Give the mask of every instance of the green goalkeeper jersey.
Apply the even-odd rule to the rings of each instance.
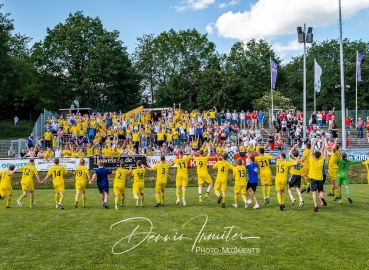
[[[363,161],[358,160],[354,161],[350,160],[346,160],[340,159],[338,161],[338,168],[337,175],[342,176],[343,176],[347,175],[347,170],[350,165],[354,164],[358,164],[362,162]]]

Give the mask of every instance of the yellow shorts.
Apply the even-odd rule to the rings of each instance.
[[[222,182],[220,181],[216,181],[214,186],[214,190],[222,189],[220,190],[224,192],[225,192],[227,188],[227,181]]]
[[[134,183],[133,186],[133,194],[144,193],[144,182],[137,182],[139,183]]]
[[[198,185],[201,185],[205,183],[203,182],[207,182],[208,184],[212,184],[213,182],[209,174],[200,174],[202,175],[198,175]]]
[[[33,181],[31,182],[21,182],[22,190],[23,191],[34,191],[34,185]]]
[[[54,189],[56,193],[60,193],[60,192],[64,193],[65,192],[65,188],[64,183],[54,183]]]
[[[331,180],[336,180],[337,178],[337,174],[338,168],[329,168],[328,170],[328,174]]]
[[[234,193],[237,194],[241,192],[241,194],[246,194],[246,185],[235,185],[234,188]]]
[[[86,181],[77,181],[76,180],[75,185],[76,190],[80,190],[79,189],[83,191],[87,190],[86,189]]]
[[[167,183],[165,182],[158,182],[157,180],[155,188],[155,192],[159,193],[160,192],[165,189]]]
[[[114,195],[116,196],[120,194],[125,194],[125,185],[114,184]]]
[[[176,178],[176,186],[179,187],[177,186],[187,187],[188,181],[188,175],[184,175],[180,174],[181,175],[177,175]]]
[[[301,167],[301,177],[308,177],[309,169],[309,167],[305,168],[307,167],[303,167],[302,169]]]
[[[282,180],[276,179],[275,182],[275,186],[277,191],[284,190],[286,189],[287,182],[287,178],[286,180]]]
[[[260,173],[260,177],[261,185],[272,185],[272,176],[270,171],[261,171]]]
[[[7,195],[9,196],[12,195],[12,187],[10,186],[4,186],[0,187],[0,194],[3,198],[4,197]]]

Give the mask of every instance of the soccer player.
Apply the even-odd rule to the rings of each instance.
[[[298,144],[295,144],[293,148],[290,150],[289,154],[291,161],[297,161],[297,164],[290,167],[290,173],[288,181],[288,193],[290,197],[292,205],[293,206],[295,205],[296,201],[293,196],[291,188],[294,187],[299,197],[299,208],[302,208],[304,205],[304,201],[302,197],[302,194],[300,190],[301,180],[301,166],[302,162],[299,156],[299,153],[297,149]]]
[[[209,174],[207,166],[209,158],[210,158],[211,151],[211,147],[209,143],[204,143],[207,144],[208,150],[207,156],[202,148],[199,152],[200,156],[194,157],[197,166],[198,182],[199,202],[201,205],[202,203],[202,185],[207,181],[208,185],[207,191],[205,195],[205,200],[210,200],[208,196],[211,189],[213,185],[213,182]],[[193,151],[193,156],[195,156],[195,154]]]
[[[250,196],[248,192],[248,189],[252,188],[252,196],[254,200],[255,204],[253,208],[253,209],[257,209],[260,207],[259,206],[256,195],[256,190],[258,183],[258,166],[255,162],[255,158],[250,154],[248,158],[249,158],[250,162],[246,167],[248,176],[248,180],[246,188],[246,194],[247,198],[250,198]],[[251,199],[247,199],[247,204],[249,204],[251,203]]]
[[[272,177],[272,175],[270,167],[270,160],[274,158],[270,155],[265,155],[265,150],[264,148],[260,148],[259,153],[260,155],[255,158],[255,160],[259,167],[261,184],[262,186],[262,192],[264,199],[264,204],[266,204],[270,202],[269,197],[271,193]],[[268,187],[267,191],[266,187]]]
[[[290,161],[286,161],[286,155],[285,153],[281,153],[278,158],[277,156],[272,159],[279,159],[276,163],[276,173],[275,184],[277,193],[277,197],[281,212],[282,211],[284,211],[285,206],[284,204],[285,200],[285,196],[284,192],[287,184],[288,176],[288,169],[292,166],[294,166],[298,164],[299,159],[297,156],[297,158],[293,163]]]
[[[338,161],[340,157],[340,152],[338,151],[339,147],[337,143],[338,142],[338,138],[336,138],[333,146],[332,147],[332,151],[331,155],[329,159],[328,168],[328,173],[332,183],[331,191],[328,195],[328,196],[332,196],[336,195],[334,201],[337,201],[341,199],[339,195],[340,191],[339,187],[338,187],[336,179],[337,179],[338,163]]]
[[[29,191],[30,195],[30,208],[31,208],[35,207],[36,203],[34,201],[34,187],[33,176],[35,175],[38,181],[39,184],[40,182],[40,178],[38,174],[38,172],[34,165],[34,160],[32,157],[29,162],[29,165],[23,166],[18,169],[22,171],[22,178],[20,182],[22,186],[22,194],[17,201],[19,207],[22,207],[22,201],[27,195]]]
[[[301,170],[301,174],[302,186],[301,193],[307,191],[308,194],[310,191],[310,180],[308,174],[309,174],[310,162],[311,145],[310,143],[306,143],[305,146],[305,150],[303,151],[303,155],[302,160],[303,166]],[[306,184],[307,188],[305,188],[304,181]]]
[[[133,170],[131,166],[130,169],[130,174],[134,177],[133,190],[133,194],[134,198],[136,201],[136,206],[140,205],[142,208],[144,205],[144,178],[146,171],[145,167],[142,164],[142,162],[143,161],[139,160],[136,162],[137,168]]]
[[[245,206],[245,210],[248,207],[246,193],[246,170],[245,166],[242,165],[242,161],[243,160],[240,159],[236,160],[236,165],[233,169],[233,176],[235,180],[234,191],[234,202],[233,207],[237,208],[238,206],[238,195],[240,192],[243,200],[244,200]]]
[[[314,151],[310,151],[309,163],[310,163],[309,171],[308,176],[310,179],[310,187],[312,192],[312,196],[314,204],[314,212],[317,212],[319,208],[317,204],[317,197],[316,192],[318,191],[320,196],[321,204],[324,206],[328,205],[327,204],[324,198],[323,179],[322,168],[324,165],[324,159],[325,153],[322,154],[320,151],[316,150]],[[322,136],[322,148],[321,148],[323,152],[326,151],[325,144],[325,139],[323,135]],[[313,149],[315,149],[316,142],[320,139],[316,138],[313,143],[312,148]]]
[[[339,196],[341,199],[341,186],[344,185],[346,189],[346,192],[348,197],[348,201],[352,204],[353,202],[351,198],[350,188],[349,185],[347,171],[348,167],[353,164],[358,164],[363,162],[359,160],[352,161],[347,159],[347,154],[342,152],[341,157],[338,161],[338,165],[337,178],[338,186],[340,190],[340,194]],[[342,204],[342,200],[340,200],[339,204]]]
[[[95,179],[96,179],[97,184],[99,191],[101,195],[102,205],[105,209],[109,208],[107,203],[109,196],[109,186],[108,175],[110,174],[114,174],[114,172],[109,169],[105,168],[104,169],[104,164],[103,160],[99,160],[98,163],[98,169],[95,170],[93,176],[89,182],[90,186]]]
[[[362,162],[365,166],[367,170],[367,175],[368,185],[369,183],[369,153],[368,155],[368,159],[367,160]]]
[[[43,180],[42,179],[41,184],[44,182],[52,175],[54,188],[55,192],[55,198],[56,208],[58,208],[62,210],[64,210],[62,203],[64,199],[64,194],[65,190],[64,183],[64,175],[69,173],[72,174],[72,173],[67,171],[65,167],[59,165],[59,158],[55,158],[54,161],[54,165],[49,170],[47,174]],[[60,199],[59,197],[60,194]]]
[[[148,170],[152,170],[157,171],[157,176],[155,189],[156,195],[156,199],[157,205],[156,203],[155,207],[161,206],[159,205],[164,206],[164,192],[166,185],[168,176],[169,168],[171,168],[172,167],[174,163],[166,163],[165,156],[161,155],[160,159],[161,159],[160,163],[157,164],[152,168]]]
[[[121,207],[123,207],[124,202],[125,198],[125,183],[127,175],[131,173],[130,172],[129,170],[125,168],[125,164],[124,162],[120,162],[120,168],[117,169],[115,173],[115,177],[113,187],[114,185],[115,205],[115,210],[118,210],[118,202],[119,198],[121,199],[120,206]]]
[[[186,199],[185,201],[186,195],[186,189],[188,181],[188,172],[187,174],[188,163],[191,158],[191,155],[187,155],[185,158],[182,150],[180,150],[178,154],[178,158],[174,158],[174,164],[175,162],[177,168],[176,177],[176,204],[178,205],[180,201],[180,191],[182,187],[182,196],[183,206],[186,206]]]
[[[225,207],[227,184],[228,173],[229,169],[233,169],[234,168],[231,163],[227,161],[228,155],[225,151],[222,155],[223,160],[219,161],[219,160],[214,164],[213,169],[218,169],[218,171],[214,187],[214,191],[216,195],[218,198],[218,205],[221,201],[222,203],[222,208],[226,208]],[[220,195],[219,188],[222,192],[222,195]]]
[[[80,165],[76,167],[75,174],[76,174],[75,179],[76,180],[75,185],[76,190],[75,201],[75,208],[79,207],[78,206],[78,201],[80,193],[82,192],[82,203],[83,209],[86,205],[86,189],[87,177],[89,182],[91,180],[90,176],[89,171],[84,165],[85,165],[85,161],[84,159],[80,159]]]
[[[6,208],[10,208],[10,203],[12,199],[12,190],[11,181],[13,173],[14,173],[19,170],[18,169],[14,169],[14,165],[10,165],[8,169],[9,170],[6,170],[2,171],[1,175],[0,192],[0,200],[4,200],[8,194],[8,196],[6,204]]]

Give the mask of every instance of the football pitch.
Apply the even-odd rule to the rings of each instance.
[[[166,188],[165,206],[155,208],[155,196],[153,187],[145,189],[145,207],[137,207],[133,198],[131,188],[126,190],[126,200],[124,206],[114,211],[114,199],[112,195],[109,199],[110,209],[103,209],[97,189],[87,189],[87,207],[74,209],[74,199],[75,191],[71,189],[66,190],[64,204],[65,210],[55,209],[54,194],[52,189],[35,190],[37,207],[30,209],[28,197],[23,200],[23,207],[19,208],[15,200],[20,196],[21,190],[14,190],[13,198],[10,209],[5,209],[5,201],[0,201],[1,230],[0,235],[1,242],[0,269],[208,269],[365,269],[369,267],[368,250],[369,235],[367,229],[369,222],[369,186],[362,184],[351,185],[351,192],[354,203],[350,204],[344,195],[342,205],[332,201],[334,197],[326,197],[328,207],[320,207],[319,212],[314,212],[310,193],[304,193],[305,206],[300,210],[298,205],[292,206],[286,195],[286,207],[284,212],[279,211],[274,186],[270,204],[263,205],[260,186],[257,191],[260,209],[245,209],[241,198],[237,209],[233,208],[233,187],[229,187],[226,208],[221,208],[212,190],[210,202],[205,200],[201,206],[198,202],[197,188],[193,187],[187,189],[187,206],[175,205],[175,188]]]

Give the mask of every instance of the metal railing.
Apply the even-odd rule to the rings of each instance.
[[[40,137],[42,137],[45,131],[45,127],[46,121],[49,117],[51,119],[52,117],[59,118],[59,115],[55,113],[53,113],[44,109],[44,112],[40,114],[40,115],[36,121],[32,132],[35,138]]]

